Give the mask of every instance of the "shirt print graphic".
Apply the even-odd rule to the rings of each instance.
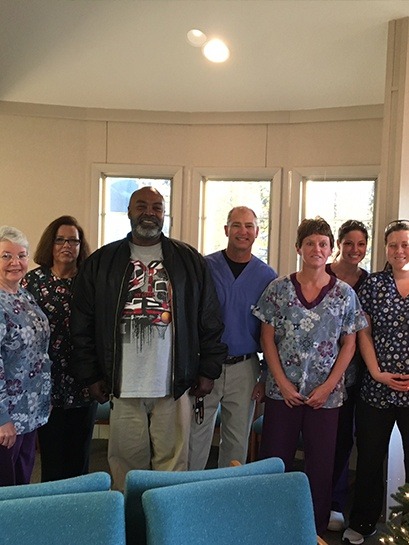
[[[167,274],[163,266],[163,261],[155,260],[146,265],[139,260],[131,261],[134,267],[129,283],[128,297],[123,310],[123,319],[121,323],[124,343],[136,343],[137,349],[141,350],[144,343],[151,343],[154,332],[161,338],[165,337],[166,328],[171,323],[170,290]]]

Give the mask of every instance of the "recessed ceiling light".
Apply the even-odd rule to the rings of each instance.
[[[207,37],[203,32],[198,29],[193,29],[187,32],[187,38],[190,44],[195,47],[201,47],[206,42],[207,38]]]
[[[230,52],[226,44],[222,40],[215,38],[206,42],[203,46],[202,51],[205,57],[210,61],[216,63],[221,63],[226,61],[230,57]]]

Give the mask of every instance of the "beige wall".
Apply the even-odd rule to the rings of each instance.
[[[31,245],[35,246],[45,226],[58,215],[67,214],[75,215],[90,235],[92,246],[96,247],[98,192],[92,174],[92,166],[96,163],[135,165],[135,176],[138,172],[137,165],[174,165],[182,169],[182,212],[192,204],[188,198],[188,183],[193,169],[203,167],[247,169],[272,167],[282,169],[282,216],[280,222],[282,226],[294,221],[294,207],[299,206],[294,188],[289,185],[290,173],[294,171],[311,172],[322,169],[347,169],[352,174],[355,167],[372,167],[376,173],[381,159],[382,107],[352,108],[311,112],[289,113],[197,115],[139,112],[110,112],[5,103],[0,103],[0,184],[3,197],[0,201],[0,224],[10,224],[20,228],[28,235]],[[289,244],[283,229],[282,245]],[[186,216],[195,221],[196,215],[194,211]]]
[[[0,184],[2,196],[0,203],[0,223],[14,225],[26,233],[32,246],[35,246],[45,226],[53,219],[63,214],[73,214],[84,224],[88,223],[90,164],[94,161],[104,161],[106,144],[105,124],[62,119],[0,115]]]

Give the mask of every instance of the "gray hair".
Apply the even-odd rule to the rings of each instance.
[[[27,239],[25,235],[21,231],[16,228],[6,225],[2,225],[4,226],[0,226],[0,241],[8,241],[12,243],[17,244],[24,247],[28,252],[29,248],[29,244]]]

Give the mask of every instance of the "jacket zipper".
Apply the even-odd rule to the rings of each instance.
[[[125,270],[122,278],[115,312],[114,335],[113,342],[114,340],[113,355],[112,380],[111,383],[111,391],[109,395],[110,405],[111,409],[113,409],[113,401],[115,385],[116,376],[117,352],[117,342],[118,322],[120,305],[125,281],[129,267],[131,266],[131,263],[129,262]],[[118,383],[118,395],[120,395],[120,386]]]
[[[171,391],[174,398],[175,396],[175,339],[176,338],[175,331],[175,316],[174,311],[173,288],[168,272],[166,271],[168,278],[168,284],[171,291],[171,296],[169,300],[170,302],[170,306],[172,319],[171,323],[172,331],[172,378]]]

